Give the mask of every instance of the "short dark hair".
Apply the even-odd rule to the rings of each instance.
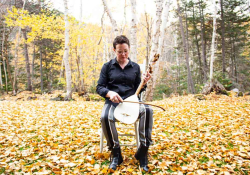
[[[121,36],[118,36],[114,39],[113,44],[113,48],[116,49],[116,45],[121,44],[127,44],[130,48],[130,43],[128,38],[124,35],[119,35]]]

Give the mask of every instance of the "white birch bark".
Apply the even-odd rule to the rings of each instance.
[[[216,21],[217,9],[215,0],[212,0],[214,9],[213,16],[213,32],[212,36],[211,51],[210,67],[210,82],[212,81],[213,77],[213,68],[214,56],[216,49],[215,43],[216,33],[216,28],[217,26]]]
[[[114,18],[113,17],[111,12],[109,8],[108,7],[106,0],[102,0],[104,6],[104,10],[106,11],[108,16],[109,16],[112,26],[112,29],[115,35],[115,37],[119,35],[119,32],[117,24]]]
[[[83,68],[82,53],[82,46],[81,42],[82,42],[80,38],[80,36],[78,36],[78,43],[80,43],[80,46],[78,46],[79,48],[79,61],[80,67],[79,65],[80,71],[80,91],[84,90],[83,74]],[[79,29],[83,28],[82,27],[82,21],[83,23],[82,18],[82,0],[80,0],[80,18]]]
[[[157,81],[157,75],[159,75],[160,61],[161,60],[162,60],[163,55],[162,57],[163,47],[164,49],[163,45],[166,32],[167,34],[166,29],[166,25],[168,21],[169,12],[170,0],[166,0],[165,4],[164,5],[163,10],[162,23],[160,28],[160,32],[159,41],[158,49],[157,53],[161,55],[160,56],[159,61],[156,62],[153,75],[153,88],[152,86],[153,91],[154,91]]]
[[[159,42],[160,32],[160,28],[162,21],[161,19],[163,7],[163,0],[155,0],[156,6],[156,19],[154,25],[154,30],[152,40],[152,45],[150,55],[150,60],[152,60],[153,59],[155,54],[157,53]]]
[[[103,58],[102,61],[105,62],[106,62],[106,59],[108,61],[107,57],[108,57],[106,53],[107,48],[106,39],[105,35],[104,34],[105,29],[104,22],[105,12],[106,14],[105,10],[104,10],[101,20],[102,33],[103,37],[102,35],[103,47],[103,56],[102,54]]]
[[[18,62],[18,49],[20,40],[21,32],[21,27],[19,27],[18,32],[17,38],[17,42],[15,48],[15,59],[14,57],[15,62],[14,75],[13,86],[12,84],[13,88],[13,94],[16,95],[17,78],[17,74],[18,70],[17,66]],[[26,5],[26,0],[24,0],[24,2],[22,10],[24,11],[25,3]]]
[[[136,37],[137,33],[137,27],[136,10],[136,0],[129,0],[131,1],[132,17],[131,23],[130,36],[131,34],[130,41],[130,57],[132,61],[137,62],[137,35]]]
[[[248,3],[248,10],[250,14],[250,0],[248,0],[247,5]]]
[[[69,62],[69,30],[68,13],[68,9],[67,0],[64,0],[64,6],[65,10],[64,14],[65,20],[65,46],[63,58],[65,67],[66,75],[67,92],[65,99],[66,100],[70,100],[72,98],[71,81],[71,72]]]
[[[126,17],[127,16],[126,13],[127,1],[125,0],[124,9],[124,22],[123,26],[121,30],[121,35],[125,30],[127,22]]]
[[[177,75],[176,87],[175,92],[178,92],[179,87],[179,83],[180,71],[180,66],[179,53],[178,49],[177,40],[178,37],[175,33],[174,35],[175,49],[175,55],[176,59],[177,69],[176,71]]]
[[[161,19],[163,7],[163,0],[155,0],[156,8],[156,19],[154,24],[154,28],[152,40],[152,45],[150,53],[150,60],[153,60],[154,56],[157,52],[159,43],[160,32],[160,28],[162,21]],[[147,90],[146,93],[146,100],[148,101],[152,101],[153,99],[153,94],[154,88],[153,90],[154,75],[153,76],[153,77],[149,83],[148,84]],[[152,73],[154,74],[154,72]]]
[[[168,21],[169,13],[170,0],[166,0],[166,1],[163,8],[164,8],[163,10],[162,23],[160,31],[159,45],[158,50],[158,52],[156,53],[160,54],[160,60],[162,57],[163,46],[164,40],[164,36],[167,32],[166,31],[166,25]]]

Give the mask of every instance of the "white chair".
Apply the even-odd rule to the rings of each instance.
[[[134,123],[134,127],[122,127],[118,126],[115,128],[129,129],[133,129],[135,130],[135,134],[119,134],[118,132],[118,136],[134,136],[136,140],[136,144],[120,144],[120,146],[137,146],[138,149],[139,147],[139,143],[140,145],[139,138],[139,120],[138,120]],[[101,127],[101,131],[100,146],[100,153],[104,152],[103,151],[104,135],[102,128]]]

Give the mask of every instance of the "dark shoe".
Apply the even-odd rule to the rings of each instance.
[[[121,151],[120,147],[116,148],[113,148],[111,151],[111,160],[112,158],[110,165],[109,164],[109,169],[111,169],[116,170],[117,166],[121,164],[123,161],[122,154],[121,156]]]
[[[147,167],[148,163],[148,156],[147,158],[148,154],[148,147],[144,146],[141,144],[140,145],[140,146],[135,155],[135,157],[138,161],[139,159],[140,165],[140,166],[144,171],[148,172],[149,170],[148,165]]]

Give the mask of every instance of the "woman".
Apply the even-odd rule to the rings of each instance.
[[[116,57],[103,65],[98,82],[96,90],[98,94],[106,99],[105,104],[102,111],[101,118],[101,123],[104,134],[107,141],[108,146],[111,151],[112,159],[109,168],[116,170],[116,167],[121,164],[123,160],[119,143],[118,136],[115,124],[114,111],[115,107],[126,98],[132,95],[134,95],[141,81],[141,77],[140,68],[138,64],[131,61],[129,57],[130,45],[129,41],[127,37],[123,35],[116,37],[113,43],[113,49],[115,53]],[[148,161],[147,157],[149,145],[152,144],[151,135],[152,131],[153,119],[153,112],[151,108],[146,105],[140,104],[139,125],[139,132],[140,146],[135,155],[135,158],[140,161],[140,165],[144,171],[148,171]],[[151,76],[148,72],[143,75],[143,79],[144,87],[141,91],[145,90],[145,86],[148,81],[151,77]]]

